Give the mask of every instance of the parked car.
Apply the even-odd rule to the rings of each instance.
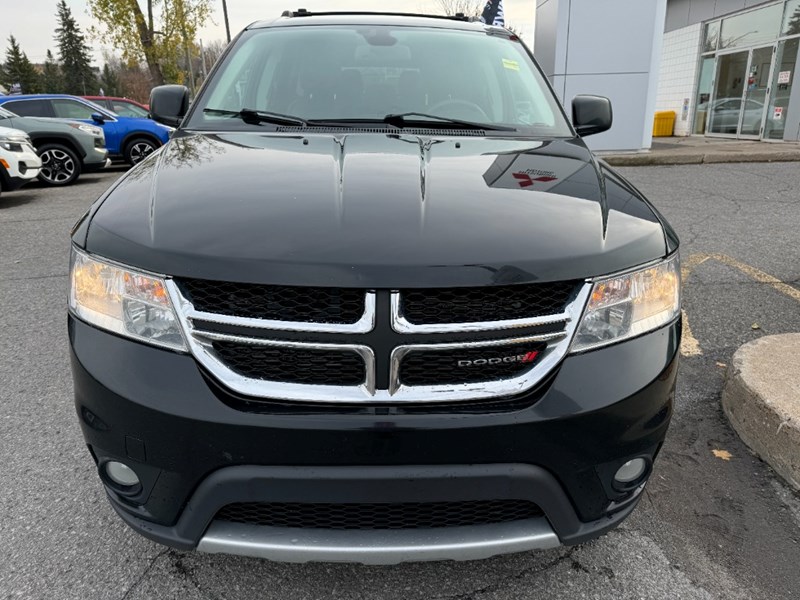
[[[681,334],[679,242],[672,228],[634,186],[589,151],[581,137],[610,129],[611,102],[595,95],[574,97],[571,125],[532,55],[517,36],[502,28],[456,18],[300,11],[247,27],[232,44],[192,104],[185,86],[156,87],[149,98],[152,118],[180,126],[158,157],[127,174],[94,204],[73,230],[68,324],[77,417],[108,498],[123,521],[147,537],[170,546],[293,561],[352,561],[369,563],[484,558],[495,554],[581,543],[619,525],[639,502],[671,419]]]
[[[54,186],[68,185],[75,182],[82,172],[92,172],[104,168],[109,162],[103,130],[99,127],[78,121],[69,122],[51,118],[21,117],[5,109],[0,106],[0,125],[16,128],[26,132],[30,137],[35,148],[43,163],[38,178],[44,184]]]
[[[168,140],[173,129],[148,119],[133,118],[120,116],[89,101],[79,97],[66,95],[39,95],[0,96],[0,106],[20,116],[51,117],[72,120],[79,120],[92,124],[100,125],[104,130],[106,145],[111,158],[121,158],[132,165],[138,163]]]
[[[0,192],[15,190],[35,179],[39,173],[42,163],[35,150],[28,135],[24,131],[6,127],[0,127]]]
[[[708,103],[698,105],[698,110],[707,112],[709,121],[709,131],[716,133],[723,133],[736,134],[738,130],[740,117],[742,118],[742,126],[744,131],[758,133],[760,128],[764,110],[764,103],[748,98],[744,103],[744,116],[741,115],[743,103],[742,97],[733,98],[719,98],[709,105]]]
[[[139,118],[149,118],[149,109],[147,106],[130,99],[117,97],[101,96],[83,96],[83,98],[91,101],[96,104],[121,116]]]

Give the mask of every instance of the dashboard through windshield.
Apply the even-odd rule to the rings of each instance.
[[[410,114],[407,123],[433,122],[437,119],[471,123],[491,129],[555,137],[568,137],[573,134],[542,76],[522,44],[515,37],[481,32],[418,27],[353,25],[349,26],[312,26],[254,29],[241,36],[195,104],[185,127],[191,129],[220,130],[254,129],[266,125],[240,116],[257,111],[297,118],[304,122],[346,123],[359,122],[385,122],[387,115]]]

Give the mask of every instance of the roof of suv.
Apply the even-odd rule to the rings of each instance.
[[[407,13],[377,12],[323,12],[315,13],[301,9],[295,12],[286,11],[280,18],[254,22],[246,29],[257,29],[275,27],[313,25],[339,25],[343,24],[370,25],[388,25],[442,28],[471,31],[482,31],[488,28],[500,31],[504,31],[501,27],[489,26],[479,21],[473,21],[466,17],[460,16],[431,15]]]
[[[22,94],[6,95],[0,96],[0,101],[5,102],[15,100],[46,99],[69,99],[78,100],[84,102],[88,102],[83,97],[65,94],[47,93],[42,94]]]

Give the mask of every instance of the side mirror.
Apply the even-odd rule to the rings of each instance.
[[[178,126],[188,110],[189,102],[189,91],[187,87],[179,85],[162,85],[154,88],[151,92],[149,103],[149,111],[152,119],[162,124],[174,127]]]
[[[91,116],[92,120],[96,123],[101,125],[105,123],[105,116],[100,113],[92,113]]]
[[[607,131],[611,128],[613,119],[612,108],[610,100],[605,97],[590,95],[578,95],[573,99],[572,106],[572,117],[573,125],[579,136],[583,137]]]

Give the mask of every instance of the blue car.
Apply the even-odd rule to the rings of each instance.
[[[102,126],[110,158],[122,158],[131,165],[135,165],[167,141],[173,129],[149,119],[120,116],[85,99],[70,95],[52,94],[0,96],[0,106],[20,116],[60,118],[72,120],[80,120]]]

